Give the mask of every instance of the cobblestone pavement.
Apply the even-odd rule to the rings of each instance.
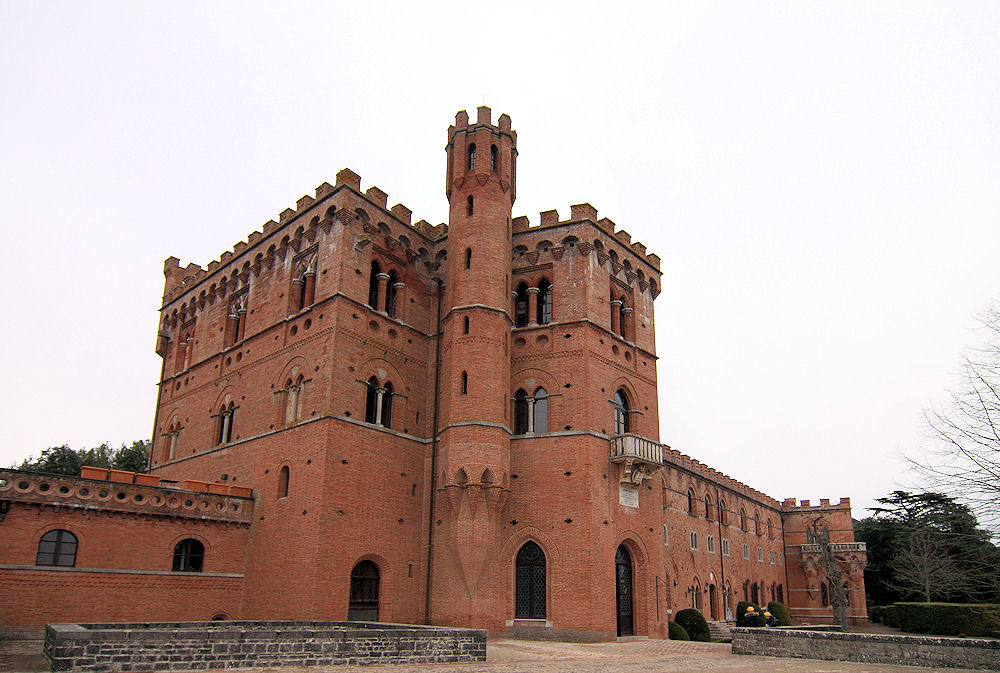
[[[332,673],[602,673],[608,671],[616,673],[680,673],[684,672],[755,673],[929,673],[935,669],[925,668],[739,655],[733,655],[729,644],[658,640],[639,640],[624,642],[578,644],[574,643],[509,640],[490,640],[487,647],[487,662],[474,664],[437,664],[370,666],[337,666],[326,669]],[[30,673],[49,670],[41,654],[41,641],[0,641],[0,673]],[[268,673],[321,673],[321,668],[248,669]],[[957,673],[969,669],[948,669]]]

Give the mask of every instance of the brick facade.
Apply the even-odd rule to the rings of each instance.
[[[565,220],[555,210],[541,213],[539,225],[510,215],[516,188],[517,136],[505,114],[495,124],[484,106],[472,122],[463,110],[448,131],[445,155],[449,224],[411,223],[411,212],[374,186],[362,192],[360,176],[346,169],[204,268],[168,257],[156,350],[164,359],[149,470],[167,481],[197,480],[253,489],[253,513],[244,548],[231,559],[243,572],[240,605],[226,610],[236,618],[342,620],[376,608],[378,620],[482,627],[493,630],[536,628],[573,637],[606,638],[623,631],[665,638],[671,613],[696,604],[709,618],[724,619],[744,597],[791,599],[789,533],[801,524],[776,501],[660,443],[653,305],[661,287],[660,259],[588,204],[574,204]],[[351,575],[373,565],[378,570],[377,608],[360,598],[366,580]],[[518,591],[518,555],[529,541],[545,556],[536,570],[524,565]]]

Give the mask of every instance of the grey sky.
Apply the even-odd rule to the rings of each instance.
[[[853,496],[856,512],[906,479],[896,454],[924,443],[921,409],[943,399],[964,346],[976,340],[973,315],[1000,293],[1000,124],[1000,4],[993,2],[490,3],[14,2],[0,3],[0,202],[5,210],[1,347],[7,358],[0,402],[0,465],[53,445],[115,444],[150,435],[160,362],[153,350],[164,257],[205,265],[346,165],[427,221],[445,221],[444,134],[456,111],[484,103],[510,115],[519,134],[518,199],[513,210],[537,223],[539,211],[587,201],[663,258],[664,290],[657,302],[661,440],[779,499]]]

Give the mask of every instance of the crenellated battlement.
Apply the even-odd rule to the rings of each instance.
[[[663,457],[664,463],[685,469],[700,477],[714,482],[721,487],[776,510],[783,509],[784,505],[780,503],[775,499],[719,471],[704,464],[688,455],[664,445]]]
[[[616,230],[616,223],[608,218],[597,219],[598,212],[597,208],[588,203],[570,205],[571,211],[570,218],[566,220],[560,220],[558,210],[554,209],[539,212],[540,222],[537,226],[531,226],[529,218],[523,215],[514,218],[512,222],[512,230],[515,234],[542,230],[546,228],[562,226],[582,222],[589,222],[620,244],[628,249],[643,261],[659,272],[661,259],[658,255],[647,252],[646,246],[640,242],[632,242],[630,234],[624,230]]]
[[[830,499],[821,499],[818,505],[813,505],[810,500],[801,500],[797,506],[795,498],[787,498],[782,501],[781,506],[782,512],[812,512],[828,510],[851,510],[851,504],[850,498],[842,497],[839,502],[832,505]]]
[[[163,298],[163,305],[170,303],[192,287],[234,261],[292,223],[310,214],[314,215],[312,225],[328,226],[328,218],[312,211],[319,204],[345,187],[392,217],[401,225],[419,234],[433,243],[447,234],[447,224],[432,225],[423,220],[411,224],[412,211],[401,203],[388,208],[388,194],[375,185],[362,192],[360,176],[348,167],[337,172],[334,186],[325,181],[316,188],[313,195],[303,195],[296,200],[295,208],[287,208],[279,213],[277,221],[272,219],[264,223],[261,229],[251,232],[247,238],[236,243],[232,249],[224,252],[205,267],[192,262],[182,269],[179,258],[172,256],[167,258],[164,263],[165,288]]]

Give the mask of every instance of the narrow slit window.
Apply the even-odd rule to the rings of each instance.
[[[466,371],[463,371],[461,375],[461,394],[466,395],[468,392],[468,375]]]
[[[471,216],[474,212],[474,199],[472,195],[467,196],[467,215]]]

